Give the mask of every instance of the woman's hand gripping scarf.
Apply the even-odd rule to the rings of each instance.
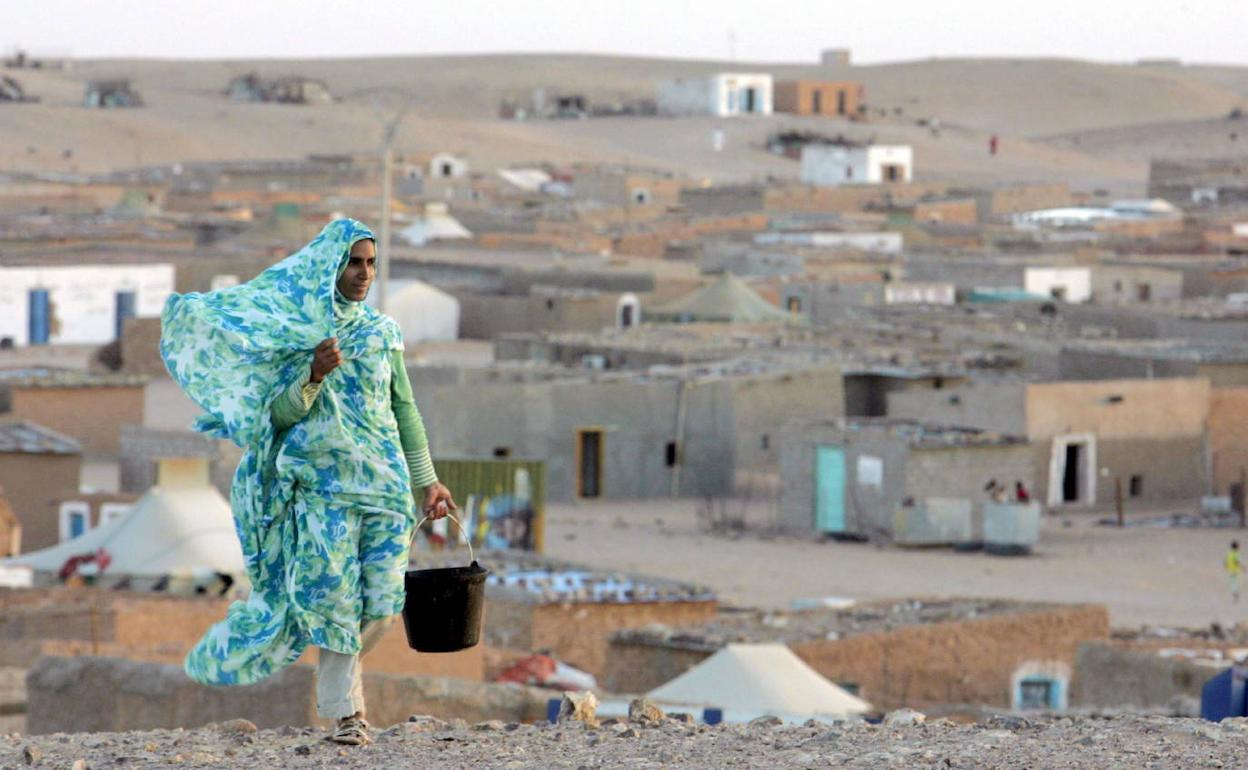
[[[340,219],[329,223],[311,243],[245,284],[217,291],[170,296],[162,315],[161,354],[173,379],[206,413],[198,418],[193,428],[218,438],[227,438],[246,450],[237,470],[231,491],[231,504],[252,590],[247,601],[233,603],[225,620],[213,627],[187,658],[186,669],[191,678],[210,684],[245,684],[257,681],[295,660],[309,642],[289,609],[281,538],[287,529],[282,526],[293,497],[292,479],[280,478],[274,461],[287,434],[277,435],[270,416],[273,400],[310,366],[313,349],[324,339],[335,336],[345,359],[371,349],[402,350],[401,334],[394,322],[360,302],[335,302],[336,280],[354,242],[373,238],[373,232],[356,220]]]

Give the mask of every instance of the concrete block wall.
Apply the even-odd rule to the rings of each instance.
[[[1027,387],[1025,383],[1017,382],[994,383],[988,382],[973,382],[960,387],[936,389],[909,389],[887,393],[887,416],[968,428],[977,428],[1024,437],[1027,430],[1025,407]]]
[[[845,451],[845,498],[847,532],[869,536],[886,534],[892,526],[892,512],[905,496],[905,468],[909,451],[904,441],[866,432],[850,435],[831,425],[808,425],[793,423],[785,428],[781,439],[779,521],[782,531],[796,535],[809,535],[815,533],[815,462],[817,447],[822,444],[842,447]],[[858,483],[857,474],[858,458],[864,455],[879,458],[883,464],[884,475],[880,486],[865,486]]]
[[[1179,699],[1200,699],[1203,684],[1223,670],[1224,665],[1212,666],[1178,658],[1164,658],[1151,651],[1134,649],[1103,642],[1089,642],[1079,646],[1075,659],[1070,704],[1076,707],[1096,707],[1118,709],[1153,709],[1170,707]]]
[[[1013,490],[1015,482],[1021,480],[1030,492],[1035,490],[1035,454],[1030,444],[1019,444],[977,447],[972,446],[936,449],[911,450],[905,470],[905,494],[919,500],[930,497],[948,497],[965,499],[977,504],[988,499],[983,489],[991,478]],[[977,539],[981,534],[982,515],[976,510],[973,531]]]

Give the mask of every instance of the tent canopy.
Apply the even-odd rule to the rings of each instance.
[[[423,281],[411,280],[407,281],[392,281],[389,290],[386,312],[398,323],[407,344],[431,341],[453,341],[458,339],[461,310],[459,299]],[[368,300],[375,304],[377,300],[375,294]]]
[[[210,486],[169,488],[155,487],[137,501],[129,514],[51,547],[5,560],[3,564],[28,566],[40,572],[57,572],[69,558],[103,549],[112,557],[105,574],[149,577],[219,572],[236,575],[244,573],[244,564],[230,506],[217,490]]]
[[[832,683],[810,667],[783,644],[730,644],[687,672],[649,693],[648,697],[662,703],[714,707],[739,713],[802,716],[844,717],[872,711],[871,705]]]
[[[725,272],[712,284],[674,301],[645,312],[646,317],[652,320],[686,322],[723,322],[727,323],[796,322],[794,317],[764,300],[743,281],[730,273]]]

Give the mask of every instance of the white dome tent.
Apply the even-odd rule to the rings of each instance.
[[[724,722],[743,723],[760,716],[771,715],[793,723],[800,723],[812,718],[834,720],[858,716],[874,710],[870,704],[829,681],[804,662],[783,644],[730,644],[685,673],[648,693],[647,697],[666,707],[680,706],[721,709]]]
[[[413,280],[392,280],[387,290],[386,311],[399,325],[407,345],[431,341],[453,341],[457,339],[460,315],[460,303],[455,297],[424,282]]]
[[[105,578],[129,577],[146,583],[167,576],[184,578],[223,573],[241,579],[246,573],[230,505],[218,491],[207,483],[206,463],[201,460],[167,460],[161,462],[160,481],[134,504],[130,513],[55,546],[4,560],[5,565],[27,566],[40,573],[56,574],[69,558],[104,550],[111,559],[103,573]]]

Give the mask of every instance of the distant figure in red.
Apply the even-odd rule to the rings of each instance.
[[[1029,492],[1024,484],[1021,480],[1017,480],[1015,484],[1015,501],[1018,503],[1030,503],[1030,496]]]
[[[989,146],[990,155],[994,156],[998,154],[999,144],[999,139],[998,135],[994,134],[990,137]]]

